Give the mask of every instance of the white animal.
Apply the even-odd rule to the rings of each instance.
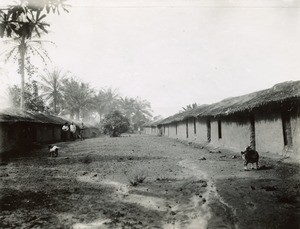
[[[55,146],[50,145],[48,146],[49,150],[49,156],[52,157],[57,157],[58,155],[58,150],[60,147],[53,145]]]

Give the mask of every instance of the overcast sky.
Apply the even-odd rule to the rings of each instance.
[[[300,1],[286,0],[268,0],[252,1],[232,0],[228,1],[220,0],[205,1],[201,0],[126,0],[83,0],[68,0],[72,6],[69,13],[63,13],[59,16],[52,16],[48,18],[51,23],[51,33],[44,38],[55,42],[55,46],[47,45],[47,49],[52,60],[52,65],[71,71],[74,75],[89,83],[95,88],[107,87],[111,86],[118,89],[122,96],[136,97],[138,96],[151,102],[154,114],[166,116],[176,113],[181,107],[192,103],[205,104],[216,102],[228,97],[236,96],[267,88],[284,81],[300,79]],[[19,83],[20,76],[16,75],[15,65],[0,63],[1,79],[0,89],[4,90],[8,84]],[[3,4],[5,0],[0,0]]]

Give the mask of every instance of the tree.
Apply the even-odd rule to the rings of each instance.
[[[93,110],[95,106],[93,98],[94,98],[94,92],[90,87],[88,83],[84,83],[77,80],[73,78],[71,78],[63,80],[63,85],[62,89],[64,102],[64,108],[73,118],[75,114],[78,120],[79,120],[81,116],[82,120],[85,116]]]
[[[38,86],[36,81],[32,81],[30,82],[25,84],[25,90],[24,94],[25,100],[24,99],[25,107],[26,109],[37,112],[41,112],[45,111],[45,105],[43,100],[39,94]],[[13,107],[18,107],[20,106],[21,98],[21,89],[16,84],[8,89],[9,98]]]
[[[130,124],[128,118],[123,115],[122,114],[120,111],[113,111],[106,116],[103,122],[103,127],[104,133],[109,135],[112,137],[118,137],[123,133],[127,132],[129,130]]]
[[[98,114],[100,118],[100,123],[103,116],[104,116],[113,111],[117,109],[119,105],[119,95],[117,90],[115,89],[110,88],[106,89],[103,89],[98,91],[98,94],[94,97],[95,105],[95,110]]]
[[[20,104],[21,108],[24,108],[25,101],[24,98],[25,88],[24,90],[25,82],[25,58],[28,51],[28,42],[33,36],[35,34],[40,37],[42,32],[48,33],[47,27],[51,26],[43,21],[50,12],[54,13],[59,11],[60,8],[68,12],[66,8],[65,0],[20,0],[18,5],[11,5],[6,8],[0,10],[0,38],[5,36],[13,39],[17,39],[19,44],[17,49],[19,54],[18,60],[19,68],[19,72],[21,76],[21,99]]]
[[[24,78],[25,76],[25,70],[29,76],[32,76],[35,71],[35,68],[31,62],[30,55],[34,55],[39,56],[42,61],[46,64],[50,59],[46,50],[44,49],[43,44],[47,42],[53,44],[52,42],[44,40],[38,39],[25,40],[25,44],[22,44],[20,39],[16,37],[8,40],[4,40],[3,43],[6,47],[2,53],[1,52],[1,56],[4,56],[5,62],[6,62],[12,59],[15,61],[18,61],[19,67],[19,73],[21,73],[21,67],[20,69],[21,62],[23,62],[22,64],[24,68]],[[22,45],[24,49],[25,47],[25,53],[22,54],[24,59],[24,60],[21,61],[20,54],[21,49],[22,51]],[[34,35],[33,38],[38,38],[37,35]]]
[[[120,104],[121,103],[120,107],[123,112],[125,115],[130,121],[135,129],[136,129],[141,126],[146,122],[150,121],[152,116],[151,111],[151,105],[147,100],[143,100],[138,97],[134,99],[135,98],[131,98],[125,97],[126,98],[121,98]]]
[[[54,113],[57,114],[59,113],[58,106],[60,107],[62,105],[63,101],[63,86],[62,82],[66,77],[68,74],[68,72],[64,72],[60,69],[56,68],[51,71],[50,71],[46,69],[43,75],[40,75],[41,81],[41,85],[43,92],[42,96],[49,102],[51,107],[52,107]]]
[[[193,109],[197,107],[198,106],[197,103],[192,103],[194,104],[190,104],[185,107],[182,107],[183,111],[184,113],[184,111],[188,111]]]
[[[151,111],[151,104],[147,100],[143,100],[139,98],[136,98],[134,106],[134,114],[132,118],[132,121],[135,129],[142,126],[145,123],[151,120],[152,116]]]

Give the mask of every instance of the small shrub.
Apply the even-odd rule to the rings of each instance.
[[[135,175],[133,178],[129,179],[130,185],[136,187],[138,184],[143,183],[146,178],[147,177],[143,174],[141,175]]]

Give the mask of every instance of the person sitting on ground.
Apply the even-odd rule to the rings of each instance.
[[[74,141],[76,138],[76,125],[72,122],[70,126],[71,139]]]

